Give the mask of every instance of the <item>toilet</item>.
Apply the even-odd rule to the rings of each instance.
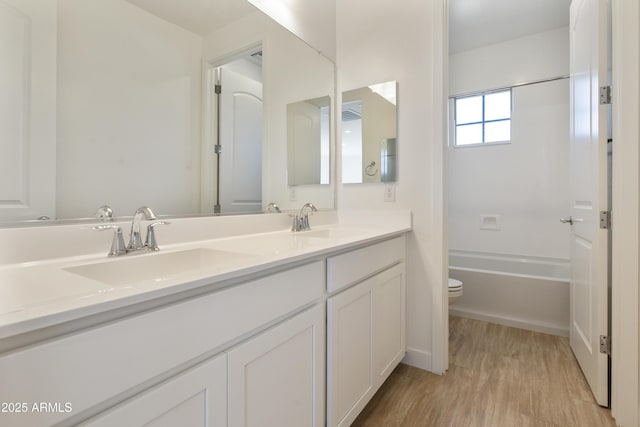
[[[462,296],[463,292],[463,283],[460,281],[452,278],[448,278],[448,289],[449,305],[453,304]]]

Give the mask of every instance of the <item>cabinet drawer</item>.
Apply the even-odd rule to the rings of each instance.
[[[72,408],[70,413],[59,412],[16,414],[0,414],[0,425],[29,426],[49,425],[74,415],[129,389],[145,382],[240,337],[246,336],[262,326],[323,297],[325,273],[322,261],[310,264],[231,287],[200,297],[175,304],[7,354],[0,357],[0,401],[43,402],[69,402]]]
[[[396,238],[353,251],[328,258],[327,263],[327,291],[331,293],[351,285],[375,273],[383,270],[392,265],[404,260],[405,256],[405,236],[401,236]]]

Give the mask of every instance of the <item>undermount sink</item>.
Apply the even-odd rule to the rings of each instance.
[[[253,256],[248,254],[212,249],[198,248],[188,250],[164,253],[157,253],[111,259],[89,264],[65,268],[63,270],[112,286],[121,286],[133,283],[152,280],[158,282],[189,271],[205,270],[213,272],[228,268],[232,265],[236,265]]]
[[[301,232],[300,233],[301,236],[320,238],[326,238],[337,237],[335,230],[323,229],[319,230],[313,230]]]
[[[320,243],[318,240],[310,239],[305,236],[299,235],[302,233],[285,233],[260,235],[259,237],[251,237],[236,239],[231,239],[224,242],[224,248],[264,256],[281,255],[310,248]]]
[[[332,239],[347,238],[351,237],[355,234],[353,230],[347,230],[341,229],[331,228],[329,229],[321,229],[313,230],[298,232],[296,234],[302,237],[306,237],[328,239]]]

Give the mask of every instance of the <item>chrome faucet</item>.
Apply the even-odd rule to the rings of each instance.
[[[144,251],[158,251],[159,249],[155,236],[155,227],[159,225],[167,225],[171,223],[164,221],[157,221],[152,223],[147,226],[147,232],[144,244],[140,232],[142,220],[154,220],[157,218],[150,208],[144,206],[137,209],[133,216],[131,227],[129,244],[125,246],[121,227],[114,225],[98,225],[93,227],[94,231],[114,230],[114,235],[111,249],[108,256],[118,256],[143,252]]]
[[[144,245],[141,236],[140,231],[141,225],[140,225],[143,215],[145,220],[155,220],[156,218],[155,214],[153,213],[151,209],[145,206],[141,206],[134,213],[131,226],[130,234],[129,243],[126,248],[128,252],[136,251],[144,249]]]
[[[313,203],[308,202],[303,205],[300,211],[301,218],[307,208],[308,209],[312,212],[317,212],[317,209]]]
[[[310,230],[309,215],[308,211],[312,213],[317,211],[317,209],[313,203],[305,203],[302,207],[298,215],[293,215],[293,221],[291,231],[297,232],[302,231]]]

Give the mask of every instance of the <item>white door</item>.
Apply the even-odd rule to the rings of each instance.
[[[36,219],[42,216],[55,218],[56,125],[56,3],[37,0],[0,0],[0,82],[0,220]]]
[[[607,106],[599,104],[599,87],[607,85],[607,0],[573,0],[570,7],[571,79],[570,119],[571,227],[570,344],[597,401],[601,405],[608,406],[608,355],[600,352],[600,336],[608,336],[607,286],[608,282],[608,229],[600,229],[600,211],[607,211]]]
[[[262,84],[223,66],[221,71],[220,130],[220,142],[221,146],[220,163],[220,188],[219,192],[221,213],[262,212]]]

